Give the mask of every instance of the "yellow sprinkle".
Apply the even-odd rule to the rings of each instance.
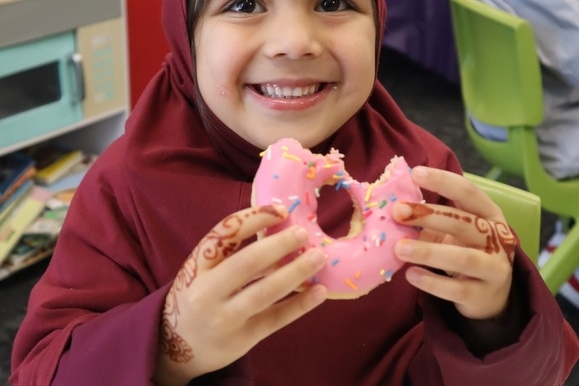
[[[366,193],[365,200],[366,202],[369,201],[369,200],[371,196],[374,185],[372,185],[374,184],[370,185]]]
[[[323,238],[323,241],[328,244],[332,244],[333,242],[331,239],[327,238]]]
[[[350,279],[346,278],[345,281],[346,284],[350,287],[355,290],[358,288]]]
[[[284,152],[283,155],[284,158],[290,159],[301,163],[301,160],[296,156],[290,154],[286,152]]]
[[[378,203],[376,202],[372,202],[367,204],[366,203],[366,207],[373,207],[378,206]]]
[[[385,273],[385,271],[383,268],[380,272],[380,274],[382,277]]]
[[[361,274],[360,270],[359,272],[358,270],[355,275],[355,278],[358,278],[356,279],[360,278]]]
[[[284,146],[286,145],[282,146],[282,150],[285,152],[287,152],[289,150],[288,146]]]

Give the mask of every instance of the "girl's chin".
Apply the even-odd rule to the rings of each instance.
[[[259,148],[263,149],[283,138],[292,138],[298,141],[305,148],[312,148],[325,140],[332,135],[335,131],[321,133],[303,132],[293,129],[295,130],[282,130],[275,132],[270,131],[268,135],[261,136],[248,141]]]

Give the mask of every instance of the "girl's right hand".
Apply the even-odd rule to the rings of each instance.
[[[282,258],[305,245],[308,237],[305,228],[292,227],[254,242],[239,250],[239,246],[244,239],[254,236],[258,231],[281,222],[288,216],[286,207],[278,205],[244,209],[229,216],[216,225],[198,244],[180,270],[166,298],[161,325],[160,349],[155,376],[157,384],[183,384],[200,375],[220,369],[240,358],[261,340],[310,311],[324,301],[327,290],[322,285],[314,285],[293,296],[287,297],[324,266],[326,258],[319,249],[310,249],[291,262],[279,268],[273,269]]]

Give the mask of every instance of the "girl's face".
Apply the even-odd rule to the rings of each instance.
[[[373,0],[209,0],[194,30],[194,44],[198,87],[207,106],[222,122],[247,141],[262,149],[283,137],[293,137],[307,147],[316,145],[331,135],[359,110],[370,94],[375,78],[375,64],[376,30]]]

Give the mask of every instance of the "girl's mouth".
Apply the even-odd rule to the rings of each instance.
[[[271,98],[286,99],[293,99],[316,94],[318,92],[325,87],[329,83],[318,83],[299,87],[281,86],[274,84],[261,84],[255,85],[255,90],[261,95],[265,97]]]

